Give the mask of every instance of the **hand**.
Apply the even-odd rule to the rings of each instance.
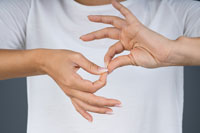
[[[67,96],[69,96],[74,106],[79,113],[85,118],[90,121],[92,121],[92,117],[87,111],[98,113],[102,113],[103,114],[108,113],[108,114],[112,112],[112,109],[108,107],[116,106],[120,104],[120,101],[113,99],[108,99],[103,97],[97,96],[96,96],[92,93],[94,93],[101,88],[106,84],[107,73],[105,68],[102,68],[93,63],[88,60],[82,55],[79,53],[67,50],[42,50],[42,55],[40,59],[42,63],[41,64],[41,70],[43,71],[53,78],[58,85],[60,86]],[[92,82],[88,80],[84,79],[79,75],[77,74],[77,70],[79,69],[82,68],[88,72],[92,74],[101,75],[98,81]]]
[[[104,59],[109,71],[110,72],[119,67],[127,65],[133,65],[140,66],[148,68],[154,68],[169,65],[168,61],[168,57],[172,48],[172,43],[173,41],[166,38],[159,34],[154,32],[146,27],[125,7],[119,3],[113,0],[112,4],[115,8],[121,12],[125,19],[115,16],[96,15],[92,15],[88,16],[90,21],[95,22],[109,24],[113,25],[115,27],[110,27],[106,28],[81,36],[82,41],[89,41],[97,39],[108,38],[119,40],[117,43],[111,46],[106,54]],[[119,56],[113,59],[114,56],[124,51],[125,50],[131,51],[129,55],[125,55]]]

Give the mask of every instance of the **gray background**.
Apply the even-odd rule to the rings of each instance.
[[[0,133],[26,133],[27,115],[27,99],[26,80],[25,78],[22,78],[18,79],[14,79],[2,81],[0,81]],[[200,105],[198,104],[200,100],[200,67],[185,67],[184,74],[184,81],[185,79],[184,88],[184,107],[183,128],[183,133],[200,133]]]
[[[24,133],[26,132],[27,112],[27,97],[26,82],[25,78],[20,78],[22,79],[14,79],[2,81],[0,81],[0,133]],[[185,92],[184,96],[185,100],[184,107],[184,114],[183,129],[183,133],[200,133],[200,113],[199,115],[200,109],[200,105],[198,104],[200,100],[199,93],[200,95],[200,67],[185,67],[184,74],[186,75],[184,76],[185,82]]]

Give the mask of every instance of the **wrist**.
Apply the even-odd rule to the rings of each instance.
[[[187,58],[186,49],[187,51],[187,46],[189,39],[189,38],[182,36],[178,38],[177,39],[172,41],[172,46],[168,59],[168,63],[169,61],[170,66],[183,66],[189,64],[190,64],[188,59]]]
[[[34,50],[30,50],[32,54],[31,55],[31,61],[34,63],[32,63],[34,68],[37,72],[38,73],[42,75],[43,74],[47,74],[46,65],[46,60],[48,59],[47,52],[49,50],[45,49],[32,49]]]

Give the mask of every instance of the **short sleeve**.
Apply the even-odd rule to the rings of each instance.
[[[173,8],[177,17],[179,23],[183,29],[183,35],[189,37],[200,37],[200,3],[199,1],[183,0],[173,0],[172,2],[171,0],[171,5]]]
[[[26,29],[26,25],[30,8],[31,4],[31,0],[0,0],[0,49],[24,49],[25,47]]]

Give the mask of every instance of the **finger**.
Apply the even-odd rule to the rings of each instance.
[[[64,90],[67,95],[71,97],[74,97],[81,100],[82,101],[88,104],[95,106],[104,107],[104,106],[111,107],[117,106],[121,105],[121,102],[118,100],[114,99],[110,99],[99,96],[93,95],[95,94],[80,91],[72,89],[66,89]]]
[[[84,41],[90,41],[98,39],[108,38],[112,39],[119,40],[120,34],[120,30],[116,28],[112,27],[108,27],[97,31],[92,32],[88,34],[81,36],[81,39]]]
[[[136,65],[135,62],[134,58],[129,54],[130,55],[125,55],[119,56],[115,58],[109,63],[108,67],[109,73],[118,68],[123,66],[130,65]]]
[[[120,10],[120,12],[126,19],[129,23],[132,23],[136,21],[137,19],[131,12],[130,10],[115,0],[112,0],[112,4],[114,8],[116,8],[119,12]]]
[[[115,55],[120,53],[123,52],[124,48],[121,42],[119,40],[118,42],[111,46],[108,50],[104,58],[105,65],[108,66],[108,65],[111,60]]]
[[[90,21],[99,23],[110,24],[116,27],[117,28],[121,29],[126,25],[126,21],[123,19],[119,17],[115,16],[101,15],[89,15],[88,17]]]
[[[112,109],[111,109],[107,107],[99,107],[90,105],[78,99],[74,98],[72,99],[82,108],[87,111],[96,113],[105,114],[111,114],[113,112]]]
[[[101,88],[105,86],[106,84],[107,77],[107,73],[102,73],[104,74],[101,74],[99,79],[93,82],[90,81],[82,78],[79,76],[81,75],[75,74],[72,80],[72,83],[70,87],[74,89],[75,89],[86,92],[94,93],[100,89]]]
[[[75,60],[74,60],[77,65],[82,68],[86,71],[92,74],[99,75],[105,72],[107,72],[107,69],[99,66],[90,61],[81,54],[78,54],[74,57],[76,57]]]
[[[73,104],[77,112],[78,112],[86,119],[90,122],[94,121],[93,120],[92,116],[78,105],[77,103],[72,100],[72,104]]]

